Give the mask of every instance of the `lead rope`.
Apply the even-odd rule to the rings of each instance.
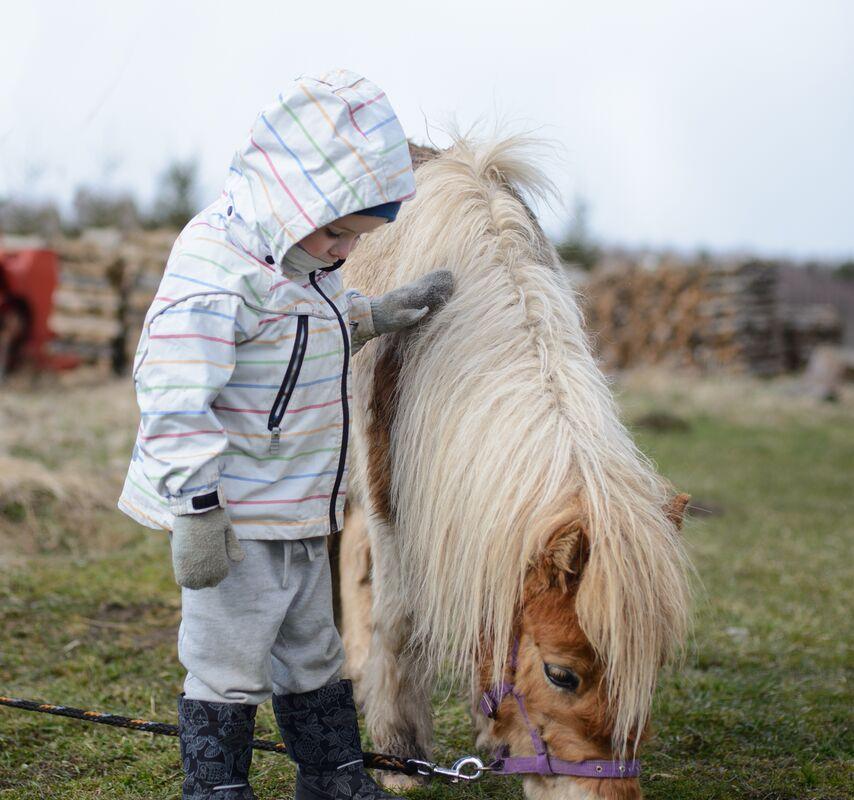
[[[0,696],[0,705],[23,710],[65,717],[83,721],[155,734],[177,737],[179,733],[178,726],[170,724],[63,706],[4,696]],[[417,775],[428,777],[436,776],[446,778],[452,782],[477,780],[487,770],[477,757],[467,756],[460,759],[450,768],[444,768],[432,762],[380,753],[366,752],[362,754],[365,768],[397,772],[412,776]],[[251,745],[253,749],[283,754],[287,753],[284,743],[253,739]],[[470,767],[474,772],[466,772]]]

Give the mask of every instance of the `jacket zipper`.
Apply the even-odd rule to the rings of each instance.
[[[343,471],[345,466],[349,432],[349,409],[347,401],[347,380],[350,351],[349,340],[345,323],[342,316],[335,305],[316,283],[316,272],[311,272],[309,276],[311,284],[329,305],[336,315],[343,338],[344,358],[341,382],[342,419],[343,426],[342,441],[337,472],[331,495],[329,512],[330,522],[330,532],[337,532],[336,504],[338,493],[343,477]]]
[[[284,376],[268,418],[268,429],[271,433],[269,452],[276,455],[279,450],[281,423],[295,386],[306,351],[308,331],[308,315],[299,315],[296,334],[290,359]]]

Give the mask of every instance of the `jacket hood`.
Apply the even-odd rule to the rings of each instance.
[[[406,137],[385,93],[370,80],[349,70],[336,69],[319,77],[301,76],[283,90],[274,101],[259,113],[243,146],[234,154],[224,192],[229,202],[226,225],[245,242],[262,258],[269,253],[280,266],[288,249],[309,234],[340,217],[381,204],[409,199],[415,195],[415,181]]]

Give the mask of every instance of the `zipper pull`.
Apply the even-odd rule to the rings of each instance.
[[[280,427],[275,427],[271,429],[271,438],[269,448],[269,452],[272,454],[278,454],[279,450],[280,438]]]

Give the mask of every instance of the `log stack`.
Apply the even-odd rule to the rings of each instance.
[[[774,294],[775,265],[759,261],[686,262],[665,255],[650,263],[623,257],[613,257],[596,269],[581,288],[588,325],[604,368],[615,370],[641,365],[659,365],[702,372],[725,370],[745,372],[765,376],[777,374],[783,370],[782,330]]]
[[[76,356],[84,363],[108,370],[112,369],[116,344],[121,334],[120,308],[121,304],[122,263],[118,255],[118,237],[88,235],[77,239],[63,240],[56,249],[59,257],[59,283],[53,299],[53,309],[48,325],[56,336],[50,346],[51,352]]]
[[[153,298],[176,234],[171,231],[140,232],[124,235],[112,230],[88,230],[78,239],[65,239],[55,244],[60,266],[59,285],[54,295],[53,309],[49,324],[56,337],[51,343],[52,352],[76,356],[83,363],[108,371],[121,372],[132,362],[145,313]]]
[[[766,376],[802,368],[815,345],[841,340],[841,317],[825,307],[781,301],[777,285],[780,271],[776,264],[751,259],[689,260],[670,254],[640,255],[612,250],[605,253],[595,270],[578,283],[588,327],[604,368],[614,371],[640,365],[659,365],[698,372],[737,371]],[[121,373],[132,365],[147,308],[152,303],[177,232],[164,230],[120,234],[115,231],[89,231],[78,239],[62,240],[56,247],[60,261],[60,285],[54,296],[54,311],[49,324],[57,336],[51,347],[56,352],[75,354],[83,362]],[[425,148],[413,157],[430,158],[431,152]]]

